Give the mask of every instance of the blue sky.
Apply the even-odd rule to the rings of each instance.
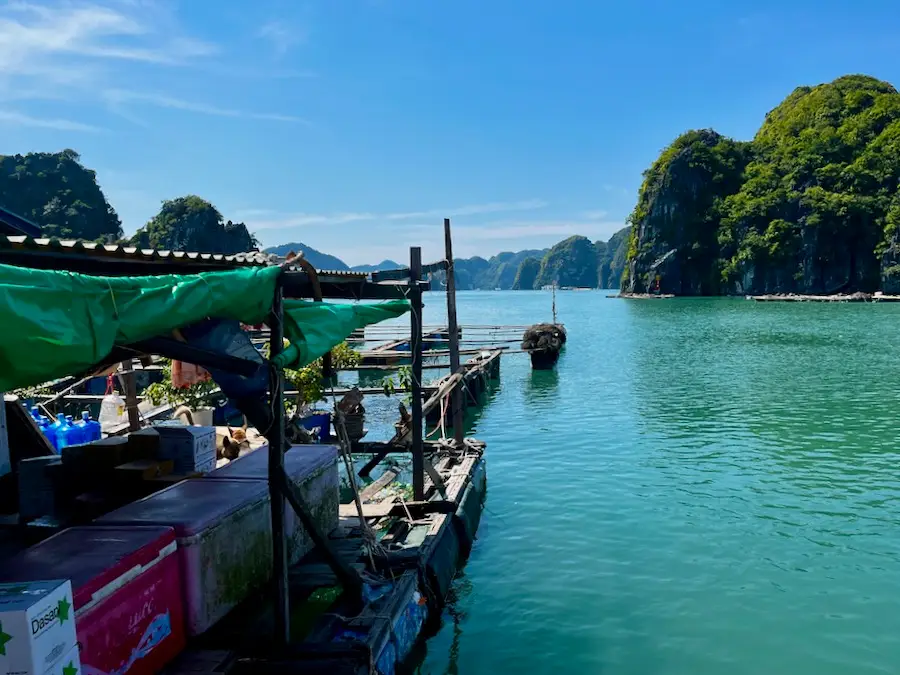
[[[129,234],[151,217],[163,199],[194,193],[212,201],[226,218],[245,221],[266,245],[299,240],[356,264],[390,258],[406,260],[409,245],[420,244],[427,260],[441,257],[443,216],[453,217],[456,254],[466,256],[546,246],[574,233],[604,239],[625,224],[645,168],[676,135],[690,128],[710,127],[739,138],[750,138],[766,113],[795,87],[861,71],[900,84],[900,14],[891,2],[711,2],[468,0],[108,0],[55,2],[4,0],[0,6],[0,129],[3,154],[73,147],[93,170]]]

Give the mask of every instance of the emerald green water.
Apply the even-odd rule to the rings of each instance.
[[[555,372],[533,373],[525,355],[503,357],[500,385],[475,421],[475,434],[488,442],[489,493],[478,539],[437,635],[428,642],[420,674],[564,674],[647,675],[862,675],[900,672],[900,404],[900,305],[759,304],[737,299],[630,301],[606,298],[602,292],[559,292],[556,300],[570,340]],[[549,293],[473,292],[458,296],[461,324],[526,324],[550,318]],[[445,312],[443,294],[428,294],[425,321],[438,324]]]

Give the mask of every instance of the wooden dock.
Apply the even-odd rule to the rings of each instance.
[[[900,295],[887,295],[880,292],[872,293],[857,292],[850,294],[814,295],[806,294],[770,294],[745,297],[756,302],[800,302],[837,303],[900,302]]]
[[[437,427],[441,425],[442,417],[446,427],[452,427],[452,417],[450,413],[450,394],[455,387],[460,386],[465,393],[462,401],[463,411],[471,405],[477,405],[481,396],[487,389],[491,381],[499,379],[502,350],[495,349],[491,350],[483,350],[463,364],[458,372],[447,375],[436,383],[437,389],[423,405],[423,413],[427,422]]]
[[[379,366],[394,365],[402,361],[411,359],[411,342],[409,337],[392,340],[368,350],[361,351],[360,366]],[[449,340],[450,331],[446,326],[427,333],[423,333],[422,350],[430,352],[435,350],[438,345],[445,344],[444,340]],[[444,355],[448,354],[444,350]]]
[[[167,675],[210,673],[237,675],[301,674],[306,675],[369,675],[379,672],[394,672],[388,665],[405,660],[426,619],[438,617],[457,571],[469,554],[480,521],[486,489],[486,467],[483,444],[469,439],[461,451],[434,443],[429,457],[439,479],[426,478],[425,501],[406,501],[395,487],[398,474],[390,469],[360,491],[365,523],[360,522],[355,502],[341,505],[339,527],[329,535],[329,542],[342,563],[366,575],[369,600],[362,609],[337,590],[339,581],[316,549],[289,570],[289,589],[296,627],[290,646],[280,648],[273,637],[274,620],[270,594],[260,594],[242,605],[196,643],[165,671]],[[371,556],[368,542],[373,534],[379,542]],[[393,581],[378,584],[374,575]]]

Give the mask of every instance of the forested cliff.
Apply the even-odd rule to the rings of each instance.
[[[658,291],[686,295],[789,292],[826,293],[881,290],[900,292],[900,193],[900,95],[892,85],[867,76],[853,75],[813,87],[799,87],[766,117],[756,136],[749,142],[734,141],[710,130],[689,131],[674,141],[647,171],[632,216],[623,289],[630,292]]]

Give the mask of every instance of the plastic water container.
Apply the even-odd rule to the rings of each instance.
[[[73,430],[70,421],[72,416],[70,416],[68,421],[63,413],[59,413],[57,416],[57,422],[55,425],[55,432],[57,441],[56,446],[58,450],[74,444],[71,439]]]
[[[116,390],[107,395],[103,398],[98,420],[101,426],[102,431],[107,432],[111,429],[124,421],[125,417],[125,402]]]
[[[61,426],[65,425],[65,420],[64,415],[61,413],[57,415],[57,419],[47,425],[45,429],[46,434],[55,448],[58,450],[60,449],[58,432]]]
[[[55,432],[51,432],[49,428],[50,424],[49,420],[44,416],[40,414],[40,410],[37,406],[33,406],[30,410],[30,413],[33,419],[40,430],[48,440],[55,450],[57,449]]]
[[[81,428],[77,426],[72,415],[67,415],[66,418],[67,425],[68,445],[78,445],[86,442]]]
[[[81,430],[82,438],[81,443],[88,443],[102,439],[102,431],[100,423],[91,419],[89,411],[82,411],[81,420],[75,424]]]

